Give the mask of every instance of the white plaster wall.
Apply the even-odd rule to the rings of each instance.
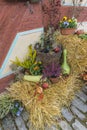
[[[38,29],[33,30],[32,29],[30,34],[30,32],[26,34],[26,32],[21,35],[20,34],[17,39],[17,35],[16,37],[13,42],[13,44],[12,42],[13,48],[11,45],[10,51],[8,53],[3,65],[2,66],[1,70],[0,71],[1,71],[0,76],[0,78],[5,77],[10,74],[12,73],[10,66],[12,64],[11,60],[13,60],[14,61],[16,56],[22,61],[26,54],[28,50],[28,47],[31,43],[33,45],[40,40],[40,37],[43,32],[43,28],[41,28],[41,30],[40,28],[38,32]]]
[[[78,23],[77,30],[81,29],[85,30],[83,31],[87,33],[87,22],[81,22],[83,23]]]
[[[83,0],[81,3],[80,0],[74,0],[76,6],[77,4],[77,7],[79,2],[80,6],[87,6],[87,0]],[[61,4],[64,5],[73,5],[73,1],[72,3],[73,0],[61,0]]]

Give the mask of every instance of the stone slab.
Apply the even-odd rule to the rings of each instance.
[[[76,94],[82,101],[86,102],[87,100],[87,95],[83,92],[82,91]]]
[[[62,113],[65,119],[70,122],[72,121],[74,117],[70,111],[66,108],[62,108]]]
[[[18,128],[18,130],[27,130],[27,129],[23,120],[21,117],[16,117],[15,120],[15,122]]]
[[[74,114],[75,115],[80,119],[82,120],[86,119],[86,116],[77,109],[76,107],[72,106],[71,105],[71,110]]]
[[[84,126],[76,119],[74,123],[73,122],[72,126],[74,129],[75,130],[87,130],[87,128]]]
[[[10,116],[12,115],[8,115],[7,117],[2,120],[2,125],[4,129],[5,130],[17,130],[17,129],[14,122],[12,117]]]
[[[87,111],[87,106],[84,102],[79,99],[80,98],[74,97],[76,98],[72,101],[72,105],[73,105],[84,113],[86,113]]]
[[[72,130],[72,129],[69,124],[65,121],[60,121],[60,123],[59,124],[62,129],[63,130]]]

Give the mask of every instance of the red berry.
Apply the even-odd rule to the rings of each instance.
[[[60,48],[58,47],[57,46],[54,50],[55,52],[59,52]]]
[[[42,86],[44,89],[48,88],[49,86],[49,84],[47,83],[43,83]]]

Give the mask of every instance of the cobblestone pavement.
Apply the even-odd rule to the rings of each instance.
[[[51,128],[47,128],[44,130],[87,130],[87,86],[85,86],[83,87],[81,92],[77,93],[75,98],[72,102],[70,108],[63,108],[62,111],[63,117],[66,119],[64,120],[60,120],[59,126],[60,124],[60,129],[56,128],[53,125]],[[28,120],[28,114],[25,110],[20,117],[13,118],[11,115],[9,115],[0,122],[0,130],[29,130],[29,125],[30,127]]]

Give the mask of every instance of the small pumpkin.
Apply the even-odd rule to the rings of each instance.
[[[36,89],[36,93],[40,94],[43,93],[43,88],[41,87],[37,87]]]

